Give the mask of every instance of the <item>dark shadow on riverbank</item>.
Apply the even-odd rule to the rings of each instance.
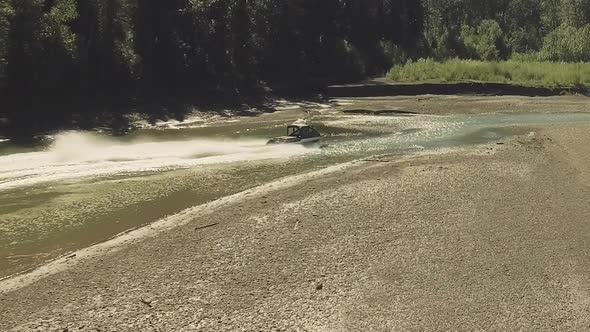
[[[317,79],[277,83],[271,86],[264,86],[241,93],[229,93],[216,90],[194,93],[194,91],[145,93],[133,97],[105,94],[98,96],[77,96],[73,97],[35,96],[3,97],[2,112],[0,116],[0,138],[9,138],[14,142],[25,144],[35,144],[45,135],[66,130],[98,130],[115,135],[123,135],[136,129],[136,123],[139,118],[153,125],[159,121],[177,120],[183,122],[189,114],[197,112],[213,116],[252,116],[275,111],[275,100],[282,99],[298,103],[305,102],[325,102],[330,98],[434,95],[492,95],[535,96],[542,97],[569,94],[587,94],[586,87],[557,88],[524,86],[499,83],[481,83],[477,82],[396,84],[381,79],[367,80],[357,84],[339,81],[341,85],[333,85],[337,82],[332,79]],[[386,109],[377,111],[386,114],[400,113],[399,110]]]
[[[364,82],[359,84],[337,85],[333,85],[326,88],[326,94],[331,97],[372,97],[395,96],[411,96],[432,94],[433,95],[480,95],[499,96],[503,95],[510,96],[544,97],[571,94],[587,94],[588,90],[585,86],[563,87],[542,87],[526,86],[514,84],[500,83],[470,82],[446,83],[417,83],[407,84],[393,83],[378,79]]]
[[[135,124],[139,118],[153,125],[160,121],[176,120],[182,122],[188,115],[197,112],[212,116],[230,117],[235,116],[254,116],[275,111],[275,100],[284,99],[290,102],[321,102],[325,100],[321,92],[332,81],[306,81],[279,84],[275,87],[254,89],[244,93],[227,93],[216,91],[195,94],[185,93],[165,96],[144,94],[140,96],[128,98],[104,96],[66,98],[42,97],[33,98],[22,96],[18,98],[2,98],[9,101],[3,105],[4,112],[0,113],[0,136],[22,144],[36,144],[45,135],[66,130],[98,130],[115,135],[123,135],[137,129]]]

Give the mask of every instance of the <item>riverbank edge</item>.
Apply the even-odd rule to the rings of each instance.
[[[326,94],[332,97],[344,98],[347,97],[375,97],[398,96],[441,95],[470,95],[503,96],[546,97],[565,95],[588,95],[590,92],[588,88],[584,86],[560,87],[529,86],[520,84],[470,81],[448,82],[427,82],[401,83],[385,80],[387,79],[377,79],[358,84],[333,85],[326,88]]]
[[[206,95],[132,98],[123,99],[101,98],[88,99],[79,97],[68,101],[54,100],[46,102],[41,99],[32,98],[25,107],[18,111],[19,106],[3,105],[6,111],[0,114],[0,138],[6,138],[27,143],[40,136],[66,130],[101,130],[116,135],[123,135],[138,129],[133,122],[139,119],[152,123],[173,119],[181,122],[193,112],[198,111],[206,114],[228,116],[255,116],[280,110],[276,101],[285,100],[291,103],[306,102],[324,103],[336,98],[412,96],[433,95],[440,95],[444,96],[463,95],[544,97],[566,95],[590,95],[590,91],[584,87],[551,87],[533,86],[505,83],[467,82],[430,82],[398,83],[389,81],[384,78],[375,78],[356,83],[344,82],[337,83],[332,80],[324,80],[292,83],[261,90],[251,95],[237,95],[225,96],[217,94]]]
[[[16,291],[47,277],[72,268],[83,261],[114,253],[130,245],[156,236],[164,232],[183,226],[228,204],[234,203],[246,198],[258,197],[275,191],[293,187],[311,179],[331,174],[357,166],[370,161],[362,159],[354,161],[335,165],[317,171],[286,177],[201,205],[195,206],[145,226],[124,232],[106,241],[63,255],[58,258],[49,261],[45,264],[28,271],[0,279],[0,295]],[[209,225],[201,225],[207,227]]]
[[[365,167],[376,162],[390,162],[389,155],[377,155],[372,157],[359,159],[352,161],[331,166],[315,171],[284,177],[265,184],[200,205],[189,208],[150,224],[123,232],[106,241],[99,243],[71,252],[50,260],[42,265],[26,271],[0,278],[0,294],[5,294],[19,290],[47,277],[74,268],[78,263],[114,253],[135,243],[153,238],[163,233],[190,223],[229,204],[233,204],[242,200],[261,197],[270,193],[297,186],[307,181],[320,177],[334,174],[348,169]],[[401,155],[396,155],[395,163],[403,163],[415,157],[432,156],[453,153],[491,153],[487,143],[468,147],[449,149],[443,149],[413,153]],[[516,136],[504,139],[507,142],[523,138]],[[202,225],[198,227],[208,227],[211,225]]]

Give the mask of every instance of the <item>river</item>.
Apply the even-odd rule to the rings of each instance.
[[[136,131],[128,135],[115,137],[97,132],[60,132],[33,146],[21,146],[6,139],[0,140],[0,278],[25,271],[68,252],[104,241],[122,232],[142,226],[185,209],[254,187],[276,179],[307,172],[339,163],[386,154],[408,154],[427,150],[452,148],[501,140],[511,135],[525,133],[528,126],[551,123],[590,122],[590,114],[502,114],[459,116],[407,115],[374,116],[368,115],[348,115],[327,108],[317,110],[312,123],[323,134],[322,145],[306,147],[298,145],[266,146],[269,137],[284,135],[286,124],[305,116],[301,109],[287,110],[255,117],[232,118],[209,122],[195,121],[162,123]]]

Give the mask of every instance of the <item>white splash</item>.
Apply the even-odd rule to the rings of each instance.
[[[46,182],[129,173],[167,170],[192,167],[202,165],[283,158],[310,153],[316,151],[299,145],[267,146],[265,141],[257,140],[223,141],[219,140],[197,139],[181,141],[155,142],[136,142],[126,143],[110,138],[89,133],[70,132],[57,135],[54,142],[47,151],[0,156],[0,190],[29,186]]]

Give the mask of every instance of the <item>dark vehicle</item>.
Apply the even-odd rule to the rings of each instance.
[[[272,145],[277,144],[302,144],[319,142],[321,138],[320,134],[317,130],[305,123],[295,123],[287,126],[287,136],[276,137],[272,139],[267,143]]]

